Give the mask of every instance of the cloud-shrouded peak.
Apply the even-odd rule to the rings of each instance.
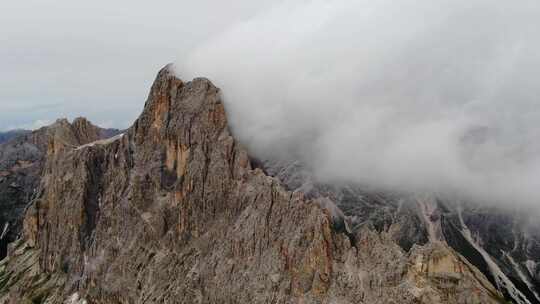
[[[537,74],[540,67],[540,39],[536,33],[540,25],[540,2],[527,0],[515,2],[474,0],[336,1],[297,1],[282,2],[230,28],[180,59],[175,66],[180,77],[206,76],[222,88],[234,132],[257,156],[299,158],[315,169],[319,177],[331,181],[342,180],[407,190],[458,193],[470,198],[500,202],[518,202],[533,205],[540,201],[540,78]]]

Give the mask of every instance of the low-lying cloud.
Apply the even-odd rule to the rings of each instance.
[[[279,157],[300,159],[312,167],[320,178],[326,181],[346,181],[394,189],[462,194],[466,197],[480,200],[534,205],[540,203],[540,37],[540,2],[533,0],[508,1],[462,0],[437,0],[369,1],[365,0],[311,1],[294,0],[281,3],[225,31],[177,62],[177,75],[185,79],[197,76],[208,77],[222,89],[234,134],[256,155],[262,158]]]

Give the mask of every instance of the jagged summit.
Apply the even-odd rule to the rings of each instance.
[[[78,118],[71,123],[66,119],[59,119],[54,123],[31,132],[26,132],[0,145],[0,228],[2,233],[0,237],[0,258],[5,257],[7,252],[7,244],[13,241],[19,237],[22,226],[23,213],[30,200],[38,187],[47,156],[47,154],[65,148],[71,149],[93,141],[106,138],[111,134],[118,133],[114,130],[99,128],[83,118]]]
[[[40,189],[24,217],[24,238],[12,245],[8,258],[0,264],[0,303],[18,303],[22,301],[48,303],[245,303],[498,303],[500,295],[478,270],[445,244],[440,243],[417,246],[405,253],[387,233],[360,228],[352,238],[342,229],[337,229],[326,203],[307,198],[301,191],[289,192],[275,179],[252,167],[246,150],[231,136],[219,90],[206,79],[199,78],[186,82],[176,78],[167,66],[160,71],[152,87],[142,114],[120,139],[75,150],[61,149],[47,159]]]

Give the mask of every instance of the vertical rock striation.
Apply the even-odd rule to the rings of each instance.
[[[186,83],[175,77],[167,67],[160,71],[153,85],[142,114],[124,135],[76,148],[50,147],[39,192],[26,214],[24,222],[24,238],[12,246],[8,258],[0,264],[0,303],[176,303],[499,303],[499,296],[493,286],[475,267],[443,243],[431,243],[425,246],[413,246],[409,252],[404,251],[387,232],[363,228],[353,232],[343,227],[328,201],[285,190],[278,181],[251,165],[247,152],[231,135],[218,89],[202,77]]]
[[[7,244],[14,241],[20,234],[22,225],[23,213],[31,198],[34,194],[40,182],[40,177],[44,166],[47,153],[53,154],[62,150],[102,139],[114,134],[118,130],[98,128],[84,118],[77,118],[71,124],[65,119],[60,119],[51,125],[32,132],[24,132],[19,136],[15,137],[0,145],[0,258],[5,258],[7,251]]]

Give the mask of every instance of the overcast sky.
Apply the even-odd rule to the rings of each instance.
[[[234,134],[257,156],[301,159],[323,179],[352,181],[377,186],[419,191],[460,193],[479,200],[539,206],[540,198],[540,35],[540,2],[536,0],[310,0],[222,1],[208,0],[186,1],[111,1],[25,0],[4,2],[0,10],[0,129],[33,128],[61,117],[85,116],[101,126],[123,128],[129,126],[141,110],[156,72],[167,63],[174,62],[178,76],[186,81],[197,76],[208,77],[221,88]]]
[[[315,170],[319,178],[329,181],[352,181],[379,187],[462,195],[466,199],[513,204],[522,203],[539,207],[540,197],[540,2],[536,0],[369,0],[311,1],[291,0],[262,11],[246,21],[234,25],[177,60],[177,75],[188,79],[199,74],[209,77],[222,89],[234,133],[255,155],[302,160]]]
[[[208,0],[186,1],[119,1],[26,0],[22,1],[1,1],[0,10],[0,130],[16,128],[33,128],[62,117],[86,116],[98,124],[122,128],[131,124],[141,110],[151,83],[159,68],[184,56],[193,48],[232,25],[252,16],[268,5],[263,1],[218,1]]]

